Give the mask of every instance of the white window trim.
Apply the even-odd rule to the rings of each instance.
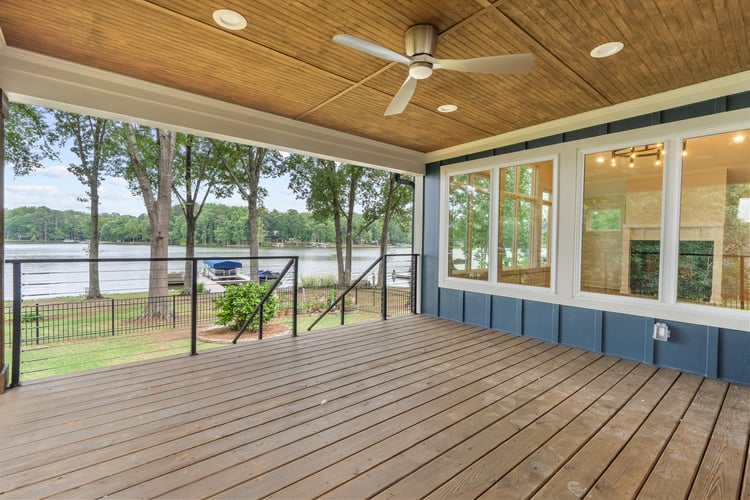
[[[526,298],[543,298],[547,301],[556,294],[557,241],[559,157],[556,153],[535,150],[533,155],[528,154],[522,155],[516,154],[499,157],[489,157],[444,167],[441,172],[440,213],[440,221],[439,236],[440,240],[439,261],[439,287],[449,288],[488,294],[522,296]],[[500,195],[498,177],[501,169],[514,166],[537,163],[552,161],[553,169],[552,188],[553,192],[551,201],[552,215],[550,222],[550,287],[544,287],[497,282],[497,270],[498,266],[497,251],[499,241],[498,226],[499,220],[498,205]],[[491,173],[490,180],[491,187],[490,198],[490,241],[488,275],[488,281],[475,280],[448,276],[448,226],[449,214],[448,197],[450,185],[450,177],[489,169]]]
[[[583,186],[583,152],[607,150],[623,145],[643,144],[658,139],[664,140],[667,151],[680,151],[683,139],[727,132],[745,128],[750,121],[750,109],[738,110],[574,141],[523,151],[443,166],[441,172],[438,287],[578,307],[739,330],[750,331],[750,312],[713,306],[676,302],[676,272],[679,235],[679,224],[664,218],[664,210],[679,213],[681,181],[678,168],[669,165],[680,160],[679,155],[668,155],[664,167],[661,238],[663,245],[669,244],[671,248],[662,248],[662,276],[669,272],[675,276],[673,284],[660,279],[660,300],[580,292],[581,245]],[[553,207],[554,213],[550,289],[519,285],[483,283],[465,279],[447,277],[447,180],[450,175],[476,170],[527,163],[555,158]],[[560,199],[576,201],[561,207]],[[672,259],[664,259],[668,252],[672,255]],[[678,186],[677,190],[669,190],[670,186]]]

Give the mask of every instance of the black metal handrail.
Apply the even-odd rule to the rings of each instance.
[[[165,257],[163,258],[101,258],[97,259],[87,258],[35,259],[9,259],[5,261],[12,266],[13,300],[12,307],[11,360],[10,387],[20,386],[21,346],[23,342],[22,335],[22,264],[105,262],[109,263],[128,262],[191,262],[192,268],[190,327],[190,355],[197,355],[197,328],[198,262],[208,257]],[[273,284],[271,291],[275,290],[291,267],[295,268],[293,281],[294,287],[292,302],[293,317],[292,334],[297,336],[297,314],[298,256],[269,256],[255,257],[243,256],[215,257],[211,259],[226,260],[288,260],[283,272]]]
[[[276,289],[292,266],[296,269],[298,268],[298,257],[292,257],[287,263],[280,273],[278,278],[275,280],[261,299],[259,303],[239,330],[232,343],[236,344],[238,340],[247,327],[257,314],[262,311],[266,301]],[[294,311],[292,323],[292,336],[297,337],[297,283],[297,273],[295,272],[293,280],[292,309]],[[258,339],[261,340],[263,333],[263,315],[261,312],[258,330]]]
[[[307,329],[308,332],[331,311],[339,304],[341,304],[340,312],[341,317],[340,324],[344,326],[345,320],[345,299],[347,294],[359,286],[363,279],[380,263],[383,265],[380,279],[381,285],[381,319],[387,320],[388,293],[387,276],[387,257],[402,257],[409,256],[412,262],[411,266],[410,287],[412,291],[411,298],[411,310],[412,314],[416,314],[416,296],[417,254],[386,254],[380,256],[355,280],[325,309]]]

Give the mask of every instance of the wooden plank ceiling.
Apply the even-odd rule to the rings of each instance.
[[[693,0],[592,0],[580,3],[563,0],[418,0],[393,0],[386,2],[363,2],[359,0],[318,0],[280,2],[276,0],[60,0],[2,0],[0,27],[8,45],[318,125],[423,152],[433,151],[732,74],[750,70],[750,5],[744,0],[701,2]],[[437,58],[466,58],[500,54],[532,53],[536,64],[528,75],[484,75],[439,71],[420,83],[404,114],[385,117],[383,112],[407,75],[406,66],[381,60],[332,42],[332,35],[344,32],[403,53],[403,35],[410,26],[420,23],[434,24],[440,33]],[[235,32],[218,27],[211,18],[217,8],[231,8],[247,17],[248,28]],[[594,59],[588,54],[598,43],[622,41],[626,49],[609,59]],[[446,103],[456,104],[459,111],[442,115],[435,108]]]

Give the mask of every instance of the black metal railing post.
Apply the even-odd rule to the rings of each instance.
[[[111,301],[111,330],[112,336],[116,336],[115,317],[116,303],[114,298],[112,298]]]
[[[40,326],[39,309],[39,305],[37,302],[35,305],[35,331],[36,343],[38,346],[40,339]]]
[[[381,302],[381,309],[382,319],[385,320],[387,319],[387,295],[388,291],[387,286],[387,255],[383,257],[382,264],[381,293],[382,291]]]
[[[197,280],[197,267],[198,258],[193,257],[191,262],[192,266],[191,299],[191,313],[190,317],[191,337],[191,355],[197,355],[197,295],[198,291]]]
[[[292,326],[292,333],[293,337],[297,337],[297,320],[298,298],[298,285],[299,263],[299,256],[293,257],[294,263],[293,291],[292,306],[293,315]]]
[[[21,278],[21,263],[15,262],[12,264],[13,276],[13,311],[12,334],[12,351],[11,382],[10,387],[14,387],[20,385],[21,341],[21,291],[22,287]]]
[[[345,323],[345,293],[341,295],[340,312],[340,325],[344,325]],[[335,286],[333,290],[336,290]]]
[[[417,314],[417,273],[418,257],[416,254],[412,254],[411,259],[411,281],[410,285],[411,303],[411,310],[412,314]]]

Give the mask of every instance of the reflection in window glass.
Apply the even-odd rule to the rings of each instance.
[[[469,173],[450,177],[449,205],[449,238],[448,257],[449,261],[448,276],[457,277],[482,280],[487,280],[488,274],[490,202],[490,171]]]
[[[552,210],[553,161],[544,161],[536,164],[506,167],[502,169],[499,206],[500,216],[498,259],[498,282],[509,283],[546,287],[550,287],[550,221]]]
[[[584,190],[583,211],[584,229],[582,239],[581,262],[581,290],[609,294],[632,295],[658,299],[660,269],[659,264],[661,225],[663,143],[656,143],[585,155],[584,163]]]
[[[733,308],[750,308],[750,129],[733,132],[686,139],[683,145],[680,215],[680,236],[677,283],[677,300]]]

